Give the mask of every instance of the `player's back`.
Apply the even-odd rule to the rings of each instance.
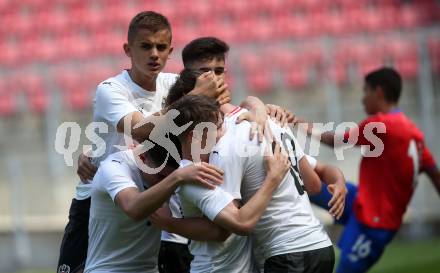
[[[89,237],[88,254],[85,272],[149,272],[153,273],[157,272],[157,258],[160,242],[160,230],[148,223],[147,219],[136,221],[132,219],[116,205],[114,200],[121,188],[135,187],[144,192],[143,180],[140,175],[139,169],[135,161],[132,150],[126,150],[112,154],[102,162],[94,178],[93,183],[89,225]]]
[[[292,173],[288,173],[275,192],[265,212],[255,227],[252,236],[255,240],[257,247],[263,250],[266,259],[275,255],[312,250],[330,246],[331,242],[319,221],[314,215],[307,194],[301,186],[301,178],[296,168],[294,172],[300,185],[296,183]],[[265,179],[266,175],[263,156],[266,145],[266,140],[259,145],[256,139],[249,140],[250,123],[246,121],[236,125],[234,117],[225,117],[226,132],[214,149],[219,149],[220,156],[226,156],[232,164],[228,164],[229,170],[225,170],[224,185],[232,188],[231,192],[238,192],[230,182],[236,186],[241,182],[241,198],[245,203],[258,191]],[[268,120],[270,127],[277,141],[286,143],[291,156],[291,161],[295,166],[304,155],[290,130],[283,129],[272,121]],[[237,171],[236,179],[231,179],[227,176]],[[235,112],[235,119],[239,114],[243,112]],[[292,148],[291,140],[295,142]]]
[[[356,213],[361,222],[373,227],[392,229],[397,229],[400,225],[404,213],[413,193],[418,174],[426,164],[429,164],[430,155],[425,146],[423,134],[412,121],[399,111],[395,111],[387,114],[379,114],[369,119],[376,122],[381,122],[385,125],[386,133],[382,134],[377,134],[383,142],[384,146],[383,153],[377,157],[363,157],[361,162],[360,173],[360,182],[358,195],[358,199],[355,205]]]

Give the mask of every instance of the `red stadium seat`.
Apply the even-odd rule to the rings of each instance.
[[[6,66],[12,67],[16,66],[20,66],[22,60],[20,55],[22,53],[18,45],[10,43],[2,43],[0,40],[0,64]]]
[[[346,83],[348,79],[347,70],[347,68],[345,64],[342,64],[336,61],[333,65],[329,67],[328,72],[327,70],[328,75],[327,75],[331,81],[339,85]]]
[[[83,110],[87,108],[90,108],[92,103],[90,102],[92,101],[91,94],[90,90],[84,86],[78,86],[74,88],[72,88],[65,93],[63,97],[64,101],[67,105],[69,107],[73,110]]]
[[[294,88],[303,87],[307,85],[308,83],[308,76],[309,78],[308,72],[308,68],[307,68],[303,66],[301,67],[293,68],[285,73],[285,82],[287,87],[290,88]]]
[[[402,76],[403,78],[410,79],[415,79],[418,74],[418,67],[419,63],[418,62],[418,58],[417,58],[413,56],[410,56],[406,57],[402,57],[395,60],[395,62],[397,69]]]
[[[263,69],[261,70],[255,71],[246,75],[246,80],[248,88],[248,90],[252,93],[257,94],[261,94],[265,93],[270,92],[273,87],[272,76],[269,70]]]
[[[307,21],[308,17],[304,16],[282,16],[274,19],[275,28],[274,33],[280,38],[302,38],[314,35],[312,26],[310,22]]]
[[[418,12],[413,6],[406,5],[402,7],[401,6],[399,14],[400,24],[403,28],[414,28],[419,23],[419,19]]]
[[[3,117],[7,117],[12,115],[16,113],[17,111],[16,97],[15,90],[15,86],[11,84],[12,80],[7,77],[5,78],[0,79],[0,116]]]
[[[34,93],[33,94],[28,96],[28,101],[30,108],[33,113],[42,113],[46,111],[47,109],[49,100],[47,95],[42,89],[41,91]]]
[[[243,53],[240,60],[243,70],[248,73],[255,72],[261,69],[262,65],[261,56],[256,52],[245,52],[247,53]]]

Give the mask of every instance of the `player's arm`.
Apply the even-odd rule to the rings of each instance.
[[[176,189],[179,186],[185,183],[195,184],[210,188],[215,187],[207,180],[209,180],[220,185],[222,178],[222,173],[212,165],[205,163],[198,165],[193,165],[178,169],[172,173],[160,182],[148,189],[142,192],[139,191],[137,187],[132,187],[126,188],[119,192],[115,197],[115,202],[128,216],[137,221],[144,219],[159,208],[163,203],[167,201]]]
[[[155,119],[154,117],[162,114],[166,111],[164,110],[145,115],[136,110],[127,114],[117,122],[117,132],[124,133],[130,136],[138,142],[141,143],[150,137],[150,135],[155,126],[164,127],[168,126],[165,119]],[[221,105],[230,101],[230,93],[227,85],[222,79],[218,79],[212,75],[212,72],[207,72],[198,77],[196,84],[193,90],[188,93],[192,95],[202,95],[217,98],[217,100]],[[127,103],[131,103],[127,101]]]
[[[336,136],[334,131],[317,132],[315,128],[315,130],[313,130],[313,123],[304,121],[305,120],[300,120],[298,124],[299,124],[299,128],[305,131],[308,136],[313,137],[317,137],[321,143],[323,143],[331,147],[335,147],[335,138]],[[342,137],[344,136],[340,136],[338,137]]]
[[[268,139],[272,140],[272,134],[269,127],[266,122],[267,122],[268,115],[266,112],[266,108],[264,104],[261,100],[257,98],[252,96],[248,96],[240,105],[240,106],[249,110],[249,111],[242,114],[238,117],[236,122],[239,123],[245,120],[249,121],[251,123],[251,127],[249,135],[249,139],[252,140],[257,134],[258,140],[261,144],[265,135]]]
[[[341,170],[334,166],[317,161],[314,170],[318,175],[321,181],[328,185],[327,187],[329,192],[332,194],[332,197],[328,204],[330,208],[329,213],[337,219],[341,217],[344,210],[345,204],[345,198],[347,193],[347,189],[345,183],[345,178]]]
[[[265,162],[267,173],[265,180],[260,188],[245,205],[239,208],[231,201],[212,221],[220,226],[236,234],[243,235],[250,233],[263,214],[272,197],[273,193],[285,176],[290,167],[290,162],[286,153],[282,152],[278,143],[276,143],[274,151],[274,156],[265,156]]]
[[[436,165],[433,167],[428,169],[424,171],[427,174],[438,193],[440,196],[440,172]]]
[[[309,162],[306,156],[303,156],[299,161],[299,171],[303,180],[304,184],[304,187],[308,194],[312,195],[315,194],[319,193],[321,190],[321,181],[318,175],[309,163]]]
[[[158,228],[166,231],[170,233],[177,234],[189,239],[199,241],[216,241],[221,242],[226,240],[230,236],[231,232],[217,225],[205,217],[179,218],[173,218],[168,208],[161,208],[149,216],[149,220]]]
[[[244,120],[246,120],[252,123],[250,135],[250,139],[254,138],[255,134],[258,134],[258,139],[261,143],[264,137],[268,138],[269,140],[273,139],[271,130],[269,126],[267,126],[267,121],[268,117],[273,118],[275,122],[279,123],[283,127],[288,123],[294,121],[294,115],[289,111],[279,106],[271,104],[265,105],[259,98],[252,96],[248,96],[240,105],[240,106],[248,109],[250,111],[240,115],[237,120],[237,124]]]

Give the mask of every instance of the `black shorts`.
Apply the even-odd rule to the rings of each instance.
[[[190,273],[190,264],[193,258],[186,244],[181,244],[172,242],[162,241],[161,244],[158,260],[158,267],[160,273]]]
[[[91,198],[86,198],[88,199],[80,200],[72,199],[72,201],[69,212],[69,221],[66,227],[60,249],[60,253],[57,270],[56,272],[74,273],[84,268],[87,256],[88,242],[88,233],[89,215]]]
[[[309,251],[293,253],[284,254],[271,257],[265,261],[264,268],[264,273],[332,273],[335,261],[335,256],[333,246],[330,246],[325,248]]]

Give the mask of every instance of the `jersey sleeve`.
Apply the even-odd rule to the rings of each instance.
[[[95,101],[95,106],[94,110],[96,115],[103,119],[107,121],[116,128],[119,121],[124,117],[130,113],[138,111],[134,105],[130,102],[128,98],[128,94],[124,92],[123,87],[116,83],[112,82],[104,82],[99,85],[96,92]]]
[[[163,92],[162,94],[165,99],[168,95],[171,88],[175,83],[178,77],[178,74],[170,73],[160,73],[163,74],[162,85],[163,83]]]
[[[198,208],[199,208],[202,213],[211,220],[213,221],[218,214],[230,203],[234,200],[233,196],[219,187],[217,187],[214,189],[208,189],[200,186],[194,185],[182,185],[179,190],[180,197],[191,203]]]
[[[310,165],[312,169],[316,169],[315,168],[317,164],[317,160],[313,157],[309,155],[305,154],[305,157]]]
[[[423,148],[422,154],[421,165],[420,171],[424,171],[429,170],[436,167],[436,163],[434,158],[432,154],[426,145],[426,143]]]
[[[133,187],[138,188],[136,184],[131,177],[131,171],[127,164],[116,160],[109,160],[111,161],[106,161],[101,164],[96,175],[99,179],[99,185],[102,190],[107,192],[111,197],[113,202],[118,193],[127,188]]]
[[[370,141],[366,139],[364,132],[365,127],[371,122],[375,122],[380,121],[375,117],[370,117],[360,122],[357,127],[353,128],[352,128],[344,133],[344,142],[346,142],[349,140],[350,136],[358,132],[358,137],[356,143],[355,141],[355,145],[359,146],[362,145],[370,145],[371,143]]]

